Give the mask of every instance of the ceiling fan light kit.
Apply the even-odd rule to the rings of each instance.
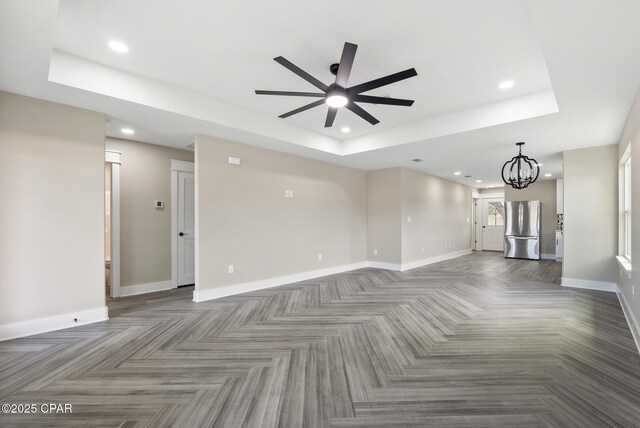
[[[523,189],[536,181],[540,172],[540,165],[535,159],[522,155],[522,146],[526,143],[522,142],[515,143],[519,148],[519,154],[508,161],[503,165],[501,173],[503,181],[508,185],[516,189]]]
[[[344,46],[340,63],[330,65],[330,72],[336,76],[335,82],[328,86],[281,56],[273,59],[277,62],[322,91],[323,92],[305,92],[256,90],[255,94],[262,95],[294,96],[323,98],[278,116],[282,119],[325,104],[329,106],[325,122],[325,127],[332,127],[339,108],[345,107],[372,125],[380,122],[355,102],[364,103],[403,106],[411,106],[415,100],[400,99],[365,95],[361,94],[417,75],[417,71],[413,68],[354,86],[348,88],[348,82],[358,45],[346,42]]]

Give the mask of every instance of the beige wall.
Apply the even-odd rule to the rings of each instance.
[[[618,177],[617,148],[616,144],[564,152],[564,242],[563,277],[567,278],[616,283],[618,278],[615,256],[617,249],[617,208],[618,204],[617,181]]]
[[[547,180],[543,181],[537,181],[524,189],[515,189],[510,186],[505,186],[505,201],[528,201],[539,200],[542,206],[541,219],[541,226],[540,249],[541,254],[551,255],[555,255],[555,250],[557,218],[557,187],[556,180]]]
[[[194,157],[193,152],[126,140],[107,138],[106,143],[107,150],[121,151],[120,189],[121,287],[171,280],[171,180],[170,163],[171,159],[193,161]],[[162,200],[165,204],[165,209],[156,209],[153,202],[157,200]]]
[[[620,291],[623,295],[624,299],[630,310],[636,330],[636,334],[640,335],[640,289],[639,285],[640,271],[640,92],[638,92],[620,141],[618,147],[618,160],[620,160],[628,146],[631,145],[631,155],[632,175],[631,179],[632,201],[632,223],[631,227],[632,233],[632,262],[632,279],[628,279],[625,275],[620,275],[619,285]]]
[[[402,180],[402,207],[401,211],[402,237],[402,263],[406,263],[471,248],[471,241],[472,193],[474,189],[468,186],[405,168],[400,168]],[[411,223],[407,220],[411,216]]]
[[[104,261],[104,116],[97,113],[0,91],[0,197],[3,201],[0,215],[0,325],[30,320],[81,311],[99,309],[105,307]]]
[[[367,258],[372,261],[396,264],[402,263],[402,247],[401,240],[402,236],[401,221],[402,196],[401,187],[401,168],[392,168],[367,172],[367,178],[368,204],[367,231],[368,247]]]
[[[477,192],[481,195],[488,195],[498,197],[504,197],[505,193],[505,188],[489,188],[487,189],[481,189]]]
[[[196,214],[199,227],[197,261],[199,267],[198,290],[202,291],[229,285],[366,261],[367,223],[367,193],[366,172],[205,136],[197,136],[196,141]],[[228,164],[228,155],[241,158],[241,166]],[[294,198],[285,198],[284,190],[293,190]],[[228,274],[228,265],[235,265],[235,274]],[[322,261],[317,260],[320,253],[324,256]]]

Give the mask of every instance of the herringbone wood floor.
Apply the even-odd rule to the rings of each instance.
[[[471,255],[402,273],[369,268],[272,289],[197,304],[190,301],[191,289],[109,301],[111,319],[106,322],[0,343],[0,403],[73,403],[72,415],[0,415],[1,426],[175,426],[266,427],[335,426],[390,427],[394,426],[485,427],[565,426],[572,427],[640,426],[640,359],[615,295],[559,287],[560,265],[551,261],[503,260],[499,254],[484,253]]]

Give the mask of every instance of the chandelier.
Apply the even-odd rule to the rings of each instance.
[[[540,170],[538,163],[535,159],[522,155],[522,146],[526,143],[522,142],[515,143],[519,148],[519,154],[504,164],[502,168],[502,178],[505,183],[517,189],[522,189],[533,183],[537,180]]]

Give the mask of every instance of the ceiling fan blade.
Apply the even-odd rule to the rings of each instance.
[[[348,89],[350,93],[354,94],[358,94],[403,80],[416,76],[417,74],[416,70],[412,68],[403,71],[380,78],[367,82],[354,86]]]
[[[353,64],[356,52],[358,46],[354,44],[346,42],[344,46],[336,77],[335,83],[343,88],[347,88],[348,81]]]
[[[356,94],[351,97],[352,101],[359,102],[377,104],[393,105],[402,106],[411,106],[414,102],[414,100],[391,98],[374,96],[362,95]]]
[[[378,120],[359,106],[352,102],[349,102],[346,106],[347,110],[348,109],[362,118],[368,122],[373,125],[379,123],[379,120]]]
[[[285,118],[302,112],[310,109],[324,104],[326,100],[322,99],[321,99],[296,109],[283,114],[278,117],[283,118]]]
[[[274,58],[274,60],[297,75],[323,91],[326,92],[328,88],[328,86],[295,65],[281,56]]]
[[[255,93],[261,95],[268,95],[291,96],[314,97],[324,97],[327,95],[323,93],[301,92],[282,91],[260,90],[255,90]]]
[[[339,109],[330,107],[329,106],[325,123],[325,128],[328,127],[332,127],[334,121],[338,110]]]

